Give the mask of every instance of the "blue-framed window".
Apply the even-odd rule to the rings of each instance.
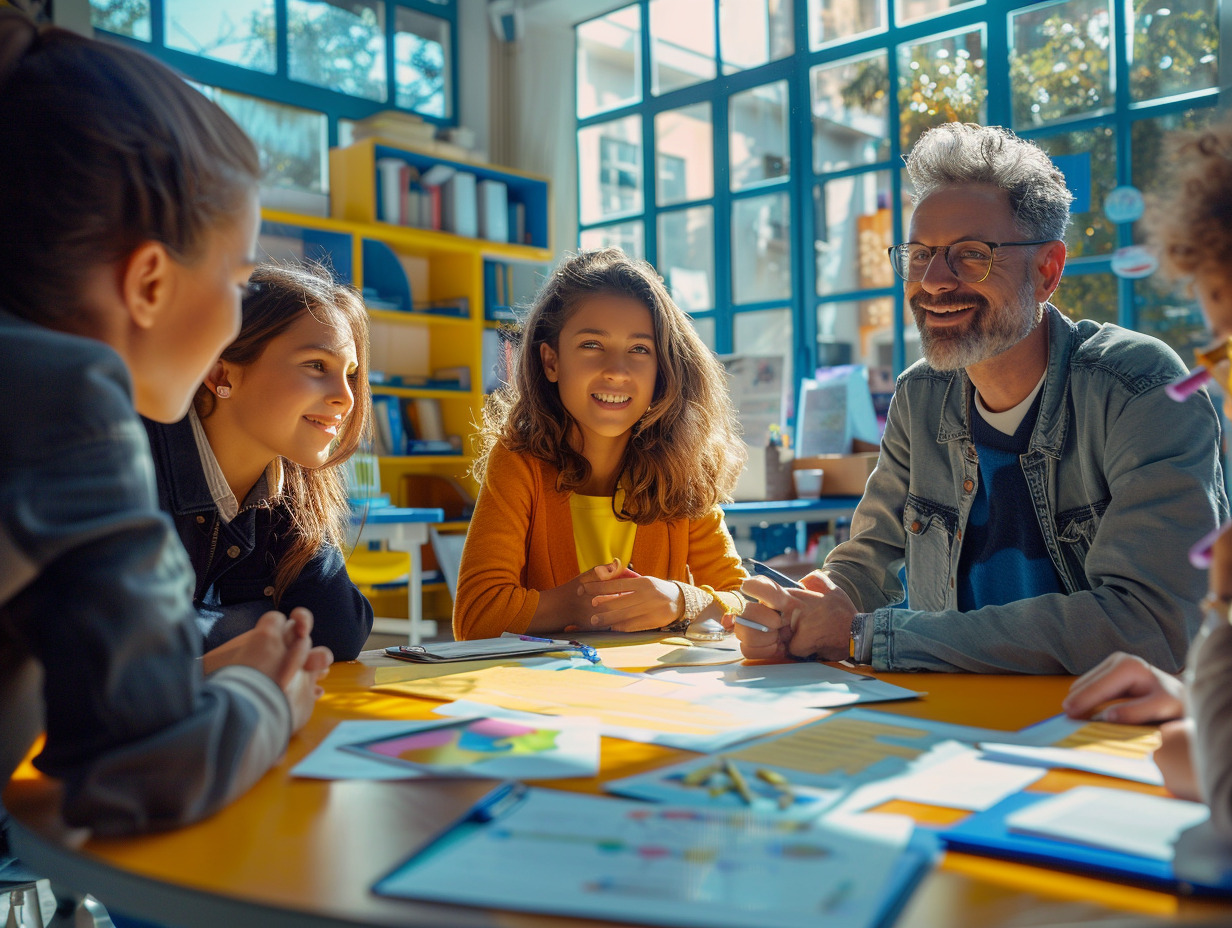
[[[1072,317],[1115,322],[1162,337],[1184,355],[1201,336],[1201,319],[1186,293],[1113,274],[1113,254],[1136,241],[1135,223],[1107,217],[1104,201],[1117,186],[1150,189],[1158,174],[1161,139],[1168,130],[1205,124],[1215,111],[1220,81],[1218,0],[639,0],[575,27],[580,247],[615,244],[652,262],[716,352],[787,352],[799,376],[820,365],[853,361],[900,371],[918,356],[918,340],[884,250],[905,238],[912,207],[902,156],[926,128],[951,119],[1006,125],[1041,144],[1063,169],[1076,197],[1066,273],[1054,301]]]
[[[211,0],[90,0],[93,25],[100,35],[143,48],[171,65],[227,109],[259,144],[269,183],[311,193],[328,193],[327,148],[348,140],[350,123],[385,110],[403,110],[443,127],[457,124],[457,0]]]

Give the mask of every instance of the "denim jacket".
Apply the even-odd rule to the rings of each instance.
[[[1049,304],[1044,317],[1049,329],[1049,358],[1037,420],[1021,464],[1033,501],[1034,516],[1065,591],[962,613],[956,609],[956,580],[963,534],[980,476],[970,425],[971,383],[964,370],[943,373],[920,361],[899,376],[876,466],[851,522],[851,539],[833,550],[823,569],[869,618],[874,669],[1056,674],[1085,672],[1118,648],[1135,654],[1171,673],[1180,669],[1201,621],[1198,603],[1205,591],[1205,575],[1187,562],[1188,548],[1228,516],[1219,453],[1219,419],[1205,391],[1180,404],[1168,398],[1162,387],[1187,372],[1177,356],[1161,341],[1111,325],[1071,321]],[[907,602],[898,571],[906,564]]]
[[[167,517],[158,510],[148,442],[133,406],[130,376],[121,358],[102,342],[53,331],[0,311],[0,390],[7,398],[6,439],[0,442],[0,789],[42,729],[47,742],[34,764],[64,782],[64,815],[68,822],[111,834],[170,827],[203,817],[244,791],[280,757],[290,736],[291,712],[283,693],[271,679],[249,666],[225,667],[204,680],[199,662],[200,640],[191,599],[192,570]]]
[[[144,420],[155,465],[160,507],[172,517],[176,530],[190,558],[196,578],[194,596],[206,652],[250,628],[264,612],[276,608],[285,613],[300,605],[313,611],[313,644],[329,647],[336,660],[353,660],[362,649],[373,624],[372,606],[349,579],[342,554],[335,545],[324,543],[288,586],[277,605],[272,601],[275,568],[292,544],[293,517],[284,504],[245,500],[235,518],[224,523],[212,498],[188,417],[168,426]]]

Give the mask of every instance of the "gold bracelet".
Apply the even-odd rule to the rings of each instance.
[[[691,622],[695,619],[709,606],[712,599],[702,589],[680,581],[674,581],[681,591],[683,602],[683,608],[678,618]]]
[[[709,594],[715,602],[718,602],[725,615],[742,615],[746,601],[740,592],[732,591],[717,591],[707,585],[703,585],[698,588]]]

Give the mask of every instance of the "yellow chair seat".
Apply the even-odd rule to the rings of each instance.
[[[399,582],[407,582],[410,569],[410,556],[408,552],[360,550],[356,549],[346,563],[347,572],[353,583],[360,587]]]

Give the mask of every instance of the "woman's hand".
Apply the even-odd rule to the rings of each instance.
[[[1202,801],[1191,754],[1191,742],[1194,732],[1192,720],[1171,721],[1161,727],[1162,742],[1160,748],[1154,752],[1153,759],[1163,775],[1164,785],[1175,797],[1196,801]]]
[[[654,577],[641,576],[627,569],[614,578],[593,580],[583,583],[584,594],[589,597],[590,615],[582,627],[629,632],[662,628],[675,622],[682,613],[683,595],[679,586],[673,582]]]
[[[585,630],[596,630],[591,621],[594,610],[591,604],[592,595],[586,591],[588,585],[624,577],[638,577],[636,573],[622,566],[618,558],[607,564],[602,564],[553,589],[541,591],[538,605],[526,632],[533,634],[557,633],[573,627]]]
[[[1184,714],[1183,685],[1180,680],[1157,669],[1139,657],[1122,652],[1116,652],[1074,682],[1062,704],[1063,712],[1074,718],[1090,717],[1102,721],[1130,724],[1156,723],[1180,718]],[[1114,705],[1104,706],[1112,700],[1124,700]]]

